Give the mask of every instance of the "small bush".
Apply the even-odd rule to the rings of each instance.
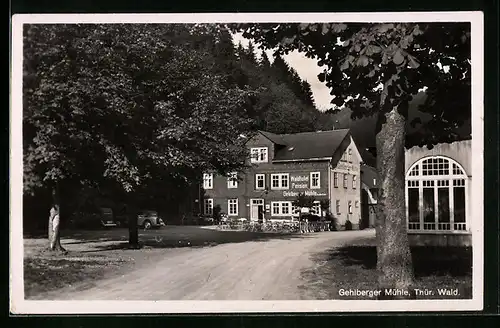
[[[353,226],[352,228],[352,224],[348,219],[345,224],[345,230],[352,230]]]
[[[222,210],[220,205],[218,204],[213,207],[213,219],[215,223],[219,223],[221,220],[222,215],[221,215]]]
[[[329,222],[330,222],[330,230],[333,231],[337,231],[337,218],[333,216],[330,212],[331,211],[327,211],[327,212],[325,216],[325,220]]]

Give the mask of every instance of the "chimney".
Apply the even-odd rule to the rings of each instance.
[[[338,122],[340,121],[336,120],[335,121],[332,125],[332,130],[335,130],[336,129],[335,126],[336,123],[340,123]]]

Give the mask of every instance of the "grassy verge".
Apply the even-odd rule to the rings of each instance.
[[[24,290],[26,299],[42,299],[63,293],[81,290],[93,287],[100,280],[124,274],[144,264],[153,262],[167,251],[150,249],[132,250],[127,249],[117,250],[101,250],[120,242],[103,238],[99,240],[88,240],[68,239],[64,240],[63,246],[70,251],[66,254],[48,251],[46,239],[24,239]]]
[[[167,256],[171,252],[175,253],[187,251],[191,248],[208,247],[226,243],[236,243],[250,241],[264,241],[274,238],[298,238],[302,236],[293,236],[246,232],[228,232],[205,229],[197,227],[176,227],[171,226],[158,230],[140,231],[140,240],[143,247],[138,250],[132,250],[128,248],[128,231],[124,229],[110,229],[94,231],[64,231],[62,245],[70,252],[66,255],[47,251],[47,240],[41,235],[29,235],[24,238],[24,272],[25,298],[30,299],[41,299],[50,298],[76,290],[81,290],[94,287],[99,280],[125,274],[144,265],[150,265],[158,259]]]
[[[359,246],[349,246],[332,249],[326,252],[317,254],[313,259],[314,266],[301,274],[306,282],[301,288],[305,299],[342,299],[350,300],[377,299],[377,292],[384,296],[385,290],[377,289],[376,250],[374,246],[363,245]],[[417,299],[472,299],[472,249],[465,248],[413,247],[412,252],[413,264],[416,281],[413,289],[419,289],[420,293],[416,294]]]
[[[25,257],[24,262],[24,287],[26,299],[35,298],[40,295],[56,290],[81,284],[85,282],[87,287],[92,286],[93,282],[104,277],[122,267],[128,260],[117,256],[101,255],[87,255],[83,253],[76,252],[72,252],[66,255],[44,251],[39,251],[36,256]]]

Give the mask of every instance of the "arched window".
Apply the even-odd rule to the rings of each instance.
[[[467,182],[468,178],[463,168],[455,160],[442,156],[434,156],[421,159],[412,165],[407,172],[406,177],[406,207],[408,231],[443,231],[464,232],[468,230],[467,225]]]

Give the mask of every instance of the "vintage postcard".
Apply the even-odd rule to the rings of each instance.
[[[451,311],[479,310],[483,309],[483,21],[482,12],[370,13],[111,14],[15,15],[12,21],[10,197],[10,309],[13,314],[372,312]]]

